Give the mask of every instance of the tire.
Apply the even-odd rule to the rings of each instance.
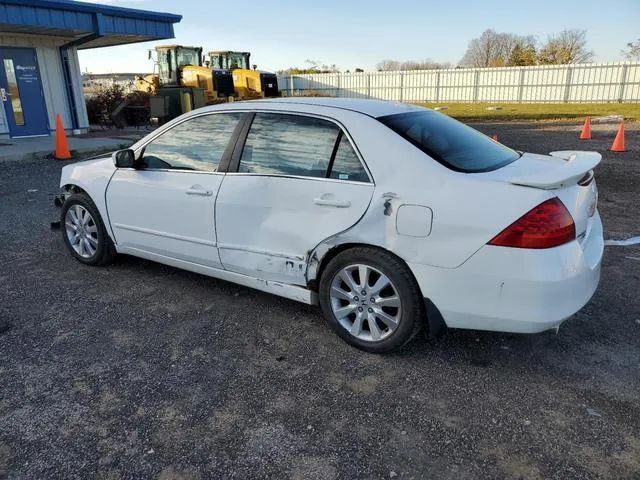
[[[423,322],[424,314],[424,301],[418,285],[410,270],[402,260],[383,250],[370,247],[356,247],[339,253],[328,263],[321,277],[319,287],[319,304],[325,318],[340,337],[348,343],[362,350],[373,353],[387,353],[397,350],[410,341],[418,332]],[[365,277],[368,284],[364,287],[360,277]]]
[[[71,254],[82,263],[93,266],[104,265],[112,261],[116,255],[115,248],[97,208],[89,196],[84,193],[75,193],[66,198],[61,211],[61,231],[64,242]],[[79,236],[75,232],[79,229],[81,238],[76,242],[71,241]]]

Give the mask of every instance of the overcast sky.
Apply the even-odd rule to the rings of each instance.
[[[597,61],[622,61],[620,51],[629,42],[640,38],[640,0],[452,0],[355,1],[345,0],[230,0],[219,2],[212,0],[97,0],[92,3],[108,3],[112,5],[179,14],[184,18],[175,27],[176,38],[171,43],[204,47],[204,51],[225,49],[251,51],[253,61],[260,69],[273,71],[294,66],[304,67],[307,59],[336,65],[343,70],[359,68],[373,70],[377,62],[384,59],[407,60],[431,60],[456,64],[462,57],[470,40],[489,28],[502,32],[535,35],[540,41],[565,28],[586,29],[589,46],[595,53]],[[95,73],[153,71],[153,64],[147,58],[147,50],[166,41],[80,51],[81,70]]]

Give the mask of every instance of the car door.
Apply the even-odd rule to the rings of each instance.
[[[216,225],[221,262],[226,269],[266,280],[305,285],[307,254],[321,241],[354,225],[364,214],[370,202],[374,188],[372,180],[346,132],[335,121],[306,115],[263,112],[255,114],[247,133],[241,137],[234,152],[229,171],[223,180],[216,203]]]
[[[139,158],[140,168],[118,168],[110,181],[106,195],[108,214],[119,249],[133,253],[141,251],[213,267],[221,267],[217,248],[214,215],[215,199],[225,173],[218,172],[218,167],[242,117],[243,113],[217,113],[191,117],[159,135],[143,147]]]

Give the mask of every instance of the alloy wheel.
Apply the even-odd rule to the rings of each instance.
[[[70,244],[74,251],[83,258],[90,258],[94,256],[98,248],[99,243],[98,236],[98,229],[94,219],[86,208],[78,204],[74,204],[68,210],[65,217],[65,228],[67,237]]]
[[[342,268],[333,278],[330,290],[330,301],[333,314],[341,326],[353,336],[363,341],[374,342],[383,340],[391,335],[397,328],[401,319],[402,311],[402,304],[398,291],[389,278],[377,269],[365,264],[353,264]]]

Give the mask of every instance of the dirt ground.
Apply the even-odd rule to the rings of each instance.
[[[62,164],[51,161],[2,163],[0,178],[0,318],[12,320],[14,327],[0,338],[0,479],[254,479],[516,478],[539,479],[640,478],[640,246],[606,247],[600,288],[590,303],[555,332],[525,336],[454,330],[431,342],[421,337],[396,355],[376,356],[352,349],[331,333],[315,308],[128,256],[105,268],[84,267],[70,257],[48,223],[59,215],[52,204]],[[612,126],[595,126],[591,142],[578,141],[576,124],[485,123],[474,126],[514,148],[541,153],[564,149],[595,149],[605,156],[596,173],[606,238],[620,239],[640,235],[640,127],[630,125],[627,132],[628,153],[607,153],[615,133]]]

